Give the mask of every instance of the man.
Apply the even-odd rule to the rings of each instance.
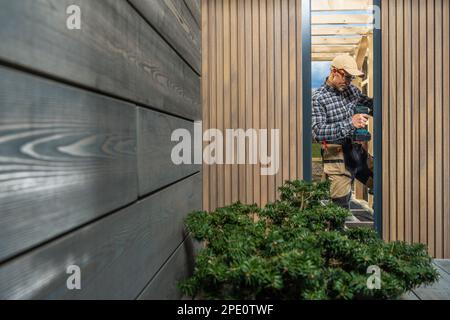
[[[312,127],[314,140],[323,144],[322,152],[324,165],[324,177],[331,181],[331,197],[334,202],[344,208],[349,208],[351,197],[352,185],[355,178],[355,170],[350,170],[347,165],[352,146],[352,137],[356,129],[365,128],[368,124],[368,115],[356,114],[354,110],[357,105],[364,105],[373,111],[373,100],[362,93],[352,82],[358,75],[363,77],[364,73],[360,71],[354,58],[348,55],[342,55],[335,58],[332,63],[331,72],[325,83],[313,94],[312,101],[313,106],[312,117]],[[344,149],[346,153],[344,158]]]

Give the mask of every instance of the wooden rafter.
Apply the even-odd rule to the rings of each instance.
[[[348,37],[335,37],[317,36],[313,36],[312,39],[312,45],[357,45],[361,42],[361,38],[360,36]]]
[[[332,61],[336,56],[346,54],[348,55],[348,53],[341,52],[339,53],[312,53],[312,61]]]
[[[311,1],[311,11],[338,11],[359,10],[368,10],[371,4],[372,4],[372,0],[315,0]]]
[[[351,45],[333,45],[329,46],[319,45],[313,45],[312,48],[312,52],[315,53],[349,53],[353,54],[354,53],[357,46]]]
[[[374,19],[373,15],[369,14],[338,14],[334,15],[313,15],[311,18],[311,22],[313,25],[332,24],[372,24]]]
[[[332,27],[326,26],[312,26],[311,31],[311,32],[313,36],[318,35],[364,35],[368,34],[372,32],[372,27],[342,27],[330,26]]]

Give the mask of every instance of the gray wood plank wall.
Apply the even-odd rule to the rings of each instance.
[[[195,121],[201,119],[200,81],[201,77],[200,8],[197,1],[93,0],[0,0],[0,227],[0,299],[167,299],[180,297],[175,284],[190,273],[195,246],[184,230],[184,219],[189,212],[201,209],[202,197],[201,165],[173,165],[171,158],[172,149],[178,142],[170,141],[174,129],[185,129],[192,133]],[[71,264],[81,267],[82,290],[69,290],[66,285],[67,269]],[[81,30],[69,30],[66,26],[68,5],[78,5],[81,10]]]

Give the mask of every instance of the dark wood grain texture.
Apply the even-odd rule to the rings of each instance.
[[[136,89],[139,102],[166,112],[181,116],[191,120],[201,120],[202,114],[200,90],[200,78],[178,55],[143,19],[139,18],[139,23],[138,32],[140,36],[139,41],[138,69],[136,75],[137,86]]]
[[[156,275],[138,298],[140,300],[170,300],[184,298],[177,286],[180,282],[186,280],[193,273],[195,265],[195,257],[202,245],[189,237],[188,237],[179,247]]]
[[[39,244],[51,238],[129,203],[137,199],[136,158],[136,109],[133,105],[73,88],[23,73],[0,67],[0,252],[0,261],[20,251]]]
[[[139,195],[145,195],[177,181],[191,174],[201,171],[201,166],[192,164],[182,164],[178,165],[174,164],[172,157],[172,150],[181,142],[171,140],[172,133],[176,130],[180,129],[190,133],[191,141],[191,163],[193,163],[194,149],[193,151],[194,139],[194,123],[189,121],[174,117],[154,111],[138,108],[138,163]]]
[[[106,0],[101,1],[79,0],[22,0],[18,1],[0,0],[0,20],[2,24],[0,31],[0,60],[77,84],[191,119],[201,119],[200,80],[198,76],[126,1]],[[78,5],[81,10],[81,30],[69,30],[66,26],[66,8],[70,5]]]
[[[187,234],[184,229],[184,219],[188,213],[201,208],[201,186],[202,176],[198,174],[158,193],[134,205],[83,228],[0,267],[0,299],[135,299],[157,272],[184,240]],[[81,290],[69,291],[66,286],[66,281],[69,276],[66,272],[69,265],[78,265],[81,270]],[[157,296],[161,293],[153,292]]]
[[[201,0],[184,0],[184,1],[191,12],[198,25],[201,26],[201,14],[202,16],[201,7]]]
[[[176,50],[190,65],[199,75],[201,71],[201,47],[200,28],[186,5],[183,1],[177,0],[158,1],[150,0],[128,0],[149,22]]]

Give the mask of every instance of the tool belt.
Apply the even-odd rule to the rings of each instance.
[[[373,188],[373,159],[361,144],[354,143],[350,140],[348,140],[341,145],[332,144],[328,145],[325,142],[322,150],[322,154],[324,166],[327,164],[340,163],[344,163],[347,173],[341,173],[341,175],[350,174],[350,178],[355,179],[359,181],[370,188]]]

